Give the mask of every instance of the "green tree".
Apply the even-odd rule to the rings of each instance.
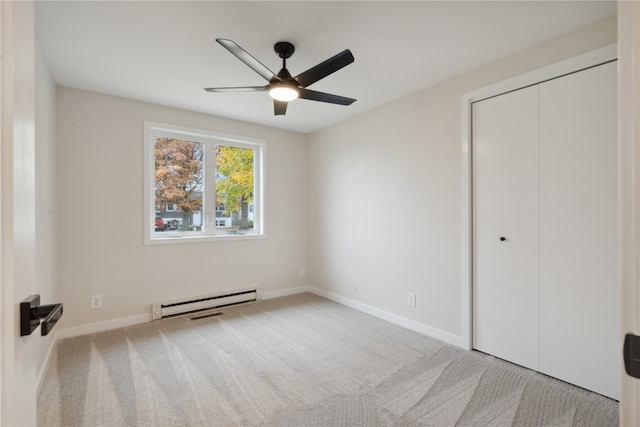
[[[165,206],[175,204],[182,214],[182,230],[188,230],[192,215],[202,209],[203,171],[203,144],[190,141],[160,137],[155,140],[155,183],[156,207],[160,209]]]
[[[253,203],[254,179],[254,154],[253,150],[244,148],[225,146],[218,146],[216,152],[216,175],[217,205],[224,204],[227,213],[231,213],[234,225],[238,225],[241,230],[245,230],[249,228],[248,214],[248,205]]]

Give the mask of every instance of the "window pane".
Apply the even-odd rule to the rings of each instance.
[[[145,225],[145,244],[166,244],[202,241],[221,241],[265,238],[263,204],[265,179],[261,168],[265,158],[266,145],[264,141],[203,130],[184,128],[166,124],[145,121]]]
[[[176,231],[201,231],[202,224],[204,161],[204,148],[202,143],[178,139],[158,137],[155,141],[154,149],[155,163],[155,193],[156,219],[155,232]]]
[[[216,228],[222,232],[240,234],[252,231],[254,227],[254,214],[253,210],[254,196],[254,150],[245,148],[219,145],[216,149],[216,173],[215,177],[216,193]]]

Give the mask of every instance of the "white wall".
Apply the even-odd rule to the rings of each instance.
[[[60,296],[58,282],[58,261],[57,186],[57,158],[55,110],[55,83],[40,49],[36,44],[35,55],[35,208],[35,236],[36,240],[35,257],[35,276],[36,290],[41,296],[42,304],[60,303]],[[45,369],[49,354],[55,343],[55,337],[60,328],[56,326],[49,335],[38,340],[39,347],[37,364],[39,383]]]
[[[534,47],[313,134],[309,136],[310,285],[336,296],[417,322],[462,345],[462,324],[461,283],[461,96],[465,93],[612,43],[616,42],[616,21],[613,17],[544,44]],[[416,308],[407,305],[407,292],[416,292]]]
[[[62,87],[57,87],[59,215],[59,278],[65,310],[62,322],[63,328],[75,328],[89,324],[134,316],[141,321],[151,315],[151,303],[255,286],[272,292],[307,285],[307,277],[299,278],[299,267],[307,267],[307,148],[305,135],[151,104]],[[259,240],[191,243],[145,246],[143,231],[143,120],[148,120],[263,139],[267,141],[266,164],[266,202],[267,238]],[[90,297],[93,293],[103,295],[103,309],[90,310]]]

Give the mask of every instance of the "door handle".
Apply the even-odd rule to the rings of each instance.
[[[637,378],[640,378],[640,336],[629,333],[626,333],[623,348],[623,359],[626,373],[630,376]]]
[[[38,326],[42,325],[41,330],[41,336],[47,335],[63,315],[63,304],[40,305],[40,294],[30,296],[20,303],[20,320],[21,330],[20,335],[25,336],[30,335]]]

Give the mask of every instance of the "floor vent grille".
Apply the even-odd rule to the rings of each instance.
[[[215,312],[211,313],[203,314],[202,315],[190,317],[190,320],[198,320],[211,317],[219,316],[225,314],[222,312]]]

